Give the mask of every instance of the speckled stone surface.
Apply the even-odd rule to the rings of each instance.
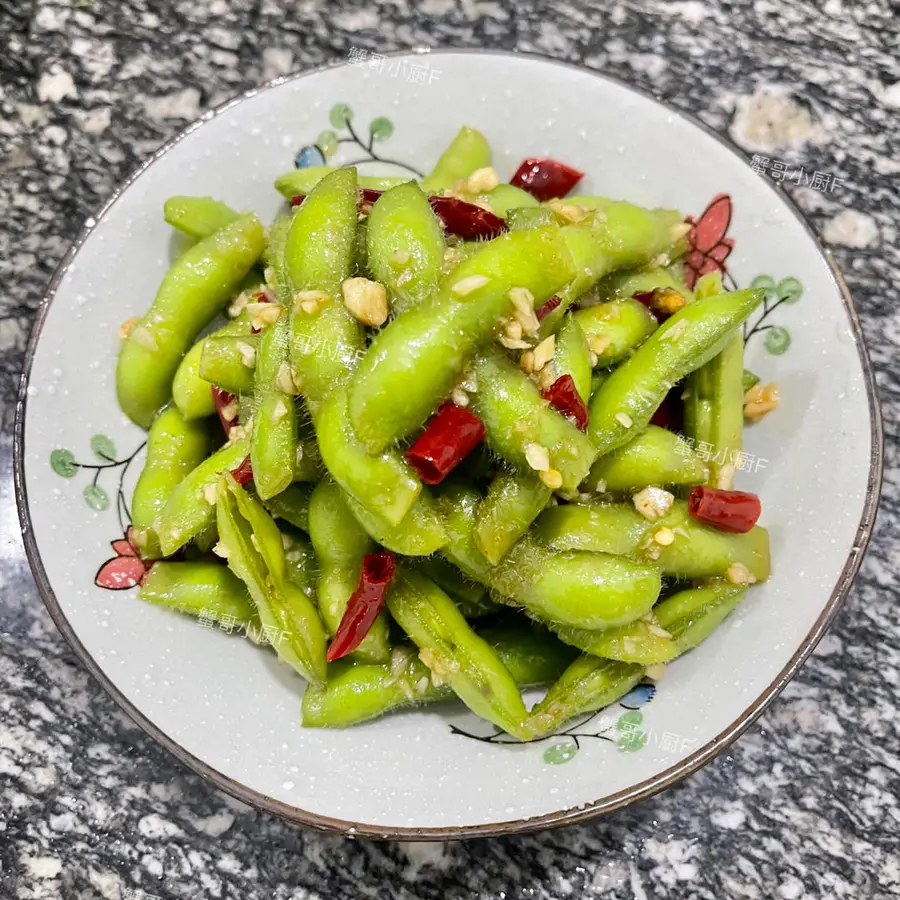
[[[347,2],[52,0],[0,0],[0,696],[0,898],[29,898],[203,898],[527,898],[874,898],[900,895],[900,631],[897,614],[900,532],[900,478],[896,440],[900,426],[900,248],[900,27],[896,3],[701,2],[541,3],[530,0],[371,0],[358,6]],[[98,209],[123,177],[202,110],[274,76],[348,55],[351,46],[381,52],[415,45],[519,48],[583,63],[630,80],[693,112],[751,152],[839,179],[832,191],[788,187],[836,255],[858,304],[883,398],[887,443],[884,501],[869,556],[845,610],[810,661],[767,714],[730,751],[672,791],[591,824],[530,837],[441,846],[354,842],[297,829],[228,799],[185,770],[126,719],[81,667],[44,612],[25,561],[11,492],[11,427],[18,376],[31,321],[53,269],[86,217]]]

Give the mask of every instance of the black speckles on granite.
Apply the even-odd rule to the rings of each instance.
[[[900,484],[897,437],[900,430],[900,243],[900,34],[896,4],[759,0],[751,4],[681,0],[621,3],[454,0],[347,2],[63,0],[0,0],[0,610],[0,898],[126,899],[131,897],[338,900],[345,898],[548,900],[572,897],[812,900],[900,896],[900,628],[897,615],[900,533]],[[346,56],[352,46],[380,52],[420,45],[519,48],[603,69],[653,91],[738,141],[746,150],[839,178],[833,192],[788,187],[835,252],[860,310],[882,397],[887,438],[884,501],[870,553],[846,608],[812,658],[768,713],[728,752],[672,791],[593,823],[529,837],[432,846],[354,842],[297,829],[226,798],[189,773],[131,724],[84,672],[50,622],[30,578],[12,509],[10,421],[26,337],[51,272],[84,221],[139,162],[204,109],[274,76]]]

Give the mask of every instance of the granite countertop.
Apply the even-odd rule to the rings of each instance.
[[[900,372],[900,244],[900,30],[896,2],[798,4],[785,0],[721,3],[686,0],[598,4],[585,0],[450,0],[286,3],[273,0],[0,0],[0,649],[0,897],[5,898],[208,898],[561,898],[868,898],[900,895],[900,659],[897,617]],[[11,444],[13,406],[27,335],[52,270],[83,223],[132,169],[203,110],[274,76],[347,56],[352,46],[382,52],[418,45],[519,48],[603,69],[658,93],[730,136],[749,153],[831,175],[830,189],[787,186],[838,258],[859,308],[883,400],[887,443],[884,501],[868,557],[845,610],[800,674],[747,734],[709,766],[667,793],[592,823],[528,837],[443,845],[354,842],[293,827],[229,799],[186,770],[131,723],[83,670],[43,609],[25,561],[12,495]]]

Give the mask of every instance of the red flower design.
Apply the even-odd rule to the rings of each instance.
[[[111,546],[117,555],[103,564],[95,577],[95,584],[102,588],[110,590],[124,590],[142,584],[154,562],[141,559],[133,537],[133,528],[129,526],[123,539],[119,539],[111,542]]]
[[[730,195],[722,193],[716,195],[696,221],[692,216],[686,217],[686,222],[693,226],[686,236],[690,249],[684,259],[684,278],[688,288],[693,289],[698,279],[706,273],[718,270],[725,274],[727,270],[725,263],[734,246],[734,240],[725,236],[730,225],[732,214],[732,203]]]

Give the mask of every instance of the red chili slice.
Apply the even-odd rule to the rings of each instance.
[[[252,468],[251,457],[248,455],[241,463],[241,464],[230,472],[240,486],[246,486],[249,482],[253,480],[253,472]]]
[[[557,295],[554,295],[540,307],[534,311],[538,321],[542,320],[561,304],[562,298]]]
[[[224,414],[225,408],[229,406],[233,401],[237,400],[237,396],[221,389],[211,384],[211,390],[217,414],[227,437],[229,436],[232,428],[238,424],[238,418],[236,413],[233,419],[227,419]]]
[[[292,207],[300,206],[304,200],[306,196],[305,194],[297,194],[292,196],[290,203]]]
[[[758,496],[749,492],[722,490],[701,486],[695,486],[690,493],[688,507],[689,514],[698,521],[711,525],[720,530],[732,533],[747,533],[754,527],[761,514],[761,504]]]
[[[419,474],[423,482],[430,485],[438,484],[483,440],[485,433],[484,424],[478,417],[463,407],[447,402],[442,405],[421,434],[406,453],[406,459]]]
[[[441,219],[447,232],[467,240],[494,238],[507,231],[507,225],[504,219],[481,207],[454,197],[446,197],[430,196],[429,202],[437,216]]]
[[[563,197],[580,181],[584,173],[552,159],[526,158],[510,180],[511,184],[526,191],[540,201]]]
[[[589,420],[589,416],[587,407],[577,390],[571,374],[565,374],[556,379],[549,388],[541,392],[542,396],[550,402],[553,407],[572,420],[577,427],[582,431],[586,430]]]
[[[363,559],[359,585],[349,599],[348,604],[334,637],[327,650],[326,659],[330,662],[341,658],[356,649],[368,633],[383,606],[386,592],[395,573],[395,560],[393,554],[385,552],[366,555]]]

